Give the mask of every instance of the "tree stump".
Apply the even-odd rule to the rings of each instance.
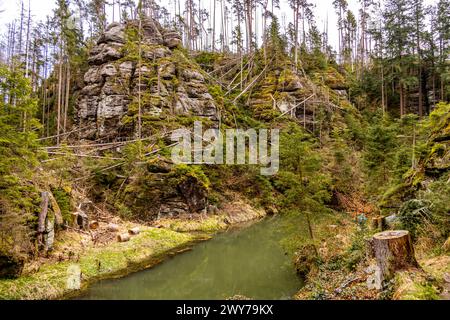
[[[97,230],[99,227],[99,222],[97,221],[92,221],[91,223],[90,221],[89,228],[91,230]]]
[[[375,234],[371,241],[371,245],[372,253],[380,270],[382,281],[392,279],[396,271],[399,270],[411,267],[419,267],[414,255],[414,250],[409,232],[404,230],[400,230],[398,231],[386,231]]]
[[[378,217],[373,217],[371,220],[371,228],[372,230],[376,230],[383,231],[384,225],[384,218],[381,216],[376,216]]]

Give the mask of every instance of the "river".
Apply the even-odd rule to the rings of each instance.
[[[79,299],[95,300],[95,299],[170,300],[187,299],[185,300],[224,299],[237,295],[242,295],[254,299],[290,299],[303,285],[302,280],[297,276],[290,256],[286,254],[279,242],[287,236],[288,229],[283,227],[283,217],[271,217],[246,227],[231,230],[217,235],[211,240],[196,244],[192,250],[167,259],[162,263],[152,268],[135,273],[119,279],[104,280],[92,285]]]

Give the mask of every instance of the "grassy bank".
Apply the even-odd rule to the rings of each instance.
[[[16,300],[21,299],[29,300],[40,299],[57,299],[75,293],[67,288],[68,268],[75,264],[81,268],[82,276],[82,286],[85,287],[90,283],[101,279],[123,275],[158,263],[166,256],[189,245],[200,238],[191,234],[179,233],[167,229],[146,228],[142,233],[125,243],[115,242],[103,247],[94,247],[89,249],[76,261],[69,261],[59,262],[43,265],[36,273],[11,280],[0,280],[0,299]]]
[[[82,289],[86,289],[89,284],[102,279],[118,277],[150,267],[160,262],[166,257],[182,251],[197,241],[209,239],[210,235],[217,232],[226,230],[229,226],[236,225],[265,217],[265,212],[256,210],[247,205],[241,204],[236,209],[218,215],[205,217],[197,216],[187,218],[169,219],[158,221],[158,228],[140,226],[143,231],[128,242],[121,243],[114,241],[101,246],[89,245],[78,256],[64,261],[46,260],[36,271],[17,279],[5,280],[0,280],[0,299],[9,300],[59,299],[76,295],[80,291],[67,288],[69,266],[76,265],[80,267],[82,275]],[[79,245],[80,239],[73,236],[73,232],[59,240],[57,247],[63,243],[65,247]],[[57,255],[56,251],[53,256]]]

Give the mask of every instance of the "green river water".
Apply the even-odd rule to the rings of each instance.
[[[242,295],[254,299],[290,299],[303,285],[302,280],[297,276],[290,256],[286,254],[279,242],[290,233],[283,226],[283,217],[272,217],[244,228],[235,229],[216,235],[212,240],[196,244],[192,250],[169,258],[155,267],[135,273],[119,279],[105,280],[92,285],[79,299],[131,299],[135,300],[150,299],[168,299],[173,300],[184,299],[188,300],[193,299],[224,299],[237,295]]]

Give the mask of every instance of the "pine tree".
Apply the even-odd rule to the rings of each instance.
[[[410,35],[414,29],[412,23],[407,0],[387,0],[385,4],[385,9],[383,14],[384,18],[384,27],[386,34],[386,42],[385,40],[386,51],[390,60],[391,79],[393,87],[398,86],[398,92],[400,103],[400,117],[406,113],[406,87],[413,80],[408,75],[408,68],[411,62],[411,55],[414,44],[410,40]]]
[[[425,29],[425,25],[424,21],[425,17],[423,5],[423,0],[415,0],[408,3],[411,8],[414,24],[413,39],[410,40],[415,43],[415,54],[417,62],[418,76],[417,75],[418,91],[418,113],[421,118],[424,114],[423,109],[423,94],[424,88],[426,92],[426,81],[423,81],[423,51],[422,47],[423,43],[423,30]]]
[[[440,99],[443,101],[450,101],[449,93],[450,94],[449,86],[450,80],[450,67],[448,61],[448,57],[450,53],[450,0],[439,0],[436,10],[437,14],[436,13],[435,31],[437,34],[437,39],[439,55],[438,69],[440,74]]]
[[[353,65],[354,59],[353,55],[355,50],[354,49],[354,45],[356,37],[357,25],[356,19],[352,11],[348,10],[343,24],[344,28],[343,39],[343,52],[344,62],[350,65],[351,63],[353,71]]]
[[[106,26],[107,22],[106,9],[106,0],[91,0],[88,4],[88,10],[91,17],[91,23],[93,24],[94,28],[93,27],[95,36],[96,35],[104,33]]]
[[[32,95],[30,80],[24,77],[22,69],[13,70],[0,63],[0,190],[0,246],[0,254],[14,257],[33,252],[33,247],[31,241],[29,223],[34,213],[32,199],[35,195],[35,190],[29,180],[38,163],[36,152],[38,146],[36,133],[39,128],[39,122],[34,118],[37,108],[37,100]],[[14,96],[14,105],[8,102],[10,96]],[[28,114],[25,120],[23,114]]]
[[[339,57],[341,62],[342,62],[344,46],[344,22],[348,5],[347,1],[345,0],[334,0],[333,3],[336,13],[338,17],[338,24],[339,46]]]

